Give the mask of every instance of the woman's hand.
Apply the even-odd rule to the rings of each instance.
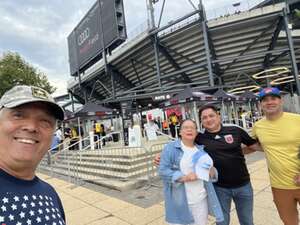
[[[210,178],[214,178],[216,175],[216,171],[215,167],[212,166],[209,170],[209,176]]]
[[[294,177],[294,181],[297,186],[300,186],[300,173],[298,174]]]
[[[198,179],[196,173],[192,172],[184,176],[180,179],[180,182],[190,182],[194,181]]]
[[[158,154],[156,154],[154,159],[153,162],[155,166],[159,167],[160,161],[160,157],[161,159],[160,154],[159,152]]]

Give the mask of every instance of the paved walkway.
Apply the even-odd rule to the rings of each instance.
[[[130,225],[144,225],[142,224],[156,225],[165,224],[164,219],[164,206],[163,202],[160,202],[147,208],[143,208],[104,194],[82,187],[77,187],[72,184],[65,181],[42,174],[39,174],[40,177],[54,186],[58,192],[62,200],[65,210],[68,225]],[[272,196],[265,159],[260,159],[248,165],[254,191],[254,225],[277,225],[282,224],[280,220],[275,207],[272,201]],[[239,225],[235,210],[232,210],[232,214],[231,225]],[[212,219],[209,224],[214,224]]]

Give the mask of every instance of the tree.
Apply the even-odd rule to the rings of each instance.
[[[51,86],[45,74],[39,71],[34,67],[28,63],[17,53],[9,52],[5,52],[0,60],[0,96],[2,96],[5,92],[11,88],[16,85],[31,85],[43,88],[47,91],[52,94],[56,89],[55,87]]]

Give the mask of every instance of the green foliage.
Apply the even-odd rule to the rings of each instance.
[[[17,53],[8,52],[3,54],[3,55],[0,59],[0,96],[4,95],[4,92],[16,85],[31,85],[40,87],[44,89],[50,93],[53,93],[56,89],[55,87],[51,86],[48,80],[46,75],[38,70],[28,63]]]

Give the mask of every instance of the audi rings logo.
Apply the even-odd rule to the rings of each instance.
[[[86,28],[78,37],[78,45],[81,46],[89,37],[90,33],[90,29],[88,28]]]

